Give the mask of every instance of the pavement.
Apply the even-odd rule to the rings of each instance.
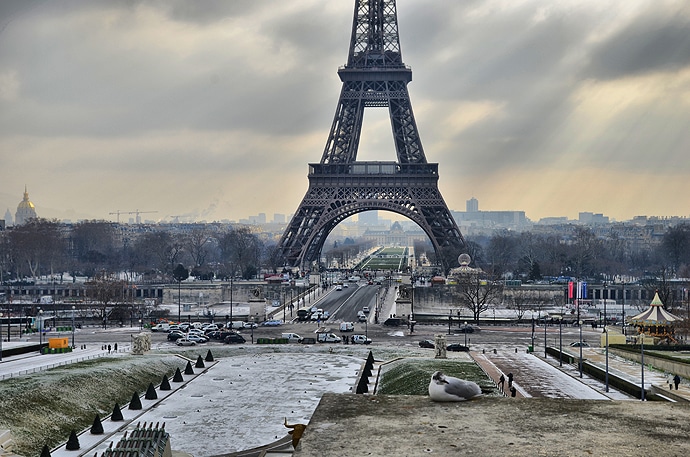
[[[300,353],[262,353],[267,349],[248,344],[245,355],[219,360],[185,378],[183,383],[171,383],[173,391],[159,391],[157,400],[142,400],[142,411],[129,411],[123,404],[122,411],[126,421],[119,423],[103,420],[104,434],[95,436],[86,430],[79,434],[81,449],[78,455],[93,455],[100,452],[138,422],[166,422],[166,430],[170,430],[173,448],[181,449],[205,435],[227,444],[220,450],[203,446],[192,449],[192,455],[220,455],[269,443],[286,436],[282,421],[285,417],[292,423],[308,423],[324,393],[348,393],[354,385],[365,353],[371,349],[376,357],[376,346],[357,348],[362,354],[354,357],[325,352],[321,345],[310,348],[299,348]],[[565,364],[561,367],[557,358],[511,349],[473,347],[471,353],[448,354],[451,359],[475,360],[497,384],[501,374],[513,373],[517,397],[616,400],[637,400],[610,387],[607,393],[602,382],[585,374],[581,378],[576,366]],[[0,379],[27,374],[90,358],[123,356],[129,352],[128,344],[120,344],[118,353],[109,352],[92,343],[89,348],[63,354],[41,355],[35,354],[4,358],[0,365]],[[609,371],[638,384],[642,375],[640,365],[609,353]],[[647,369],[644,376],[646,389],[652,386],[668,390],[667,373]],[[583,355],[590,363],[605,366],[605,351],[600,348],[583,348]],[[690,401],[690,380],[683,379],[677,394]],[[74,451],[66,451],[63,445],[51,452],[54,457],[75,456]],[[395,313],[393,294],[387,296],[388,313]],[[197,407],[199,401],[214,402],[213,409]],[[578,357],[579,349],[563,348]],[[4,343],[4,348],[27,342]],[[262,387],[267,380],[271,380],[269,390]],[[257,392],[257,375],[262,381]],[[236,387],[225,389],[228,383]],[[220,421],[217,412],[223,411]],[[373,375],[369,383],[376,383]],[[355,347],[343,346],[350,351]],[[307,358],[303,351],[310,351]]]

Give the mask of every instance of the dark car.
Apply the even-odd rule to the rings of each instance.
[[[427,340],[423,340],[419,341],[419,346],[422,348],[429,348],[433,349],[435,348],[435,344],[433,340],[425,339]]]
[[[169,333],[168,332],[167,339],[170,341],[176,341],[181,338],[184,337],[184,334],[178,331],[174,331]]]
[[[402,325],[403,323],[401,318],[389,318],[384,321],[383,325],[386,326],[397,327]]]
[[[224,338],[223,342],[228,344],[237,343],[241,344],[246,342],[245,338],[238,334],[231,334]]]
[[[578,342],[580,341],[576,342],[570,343],[570,346],[573,347],[589,347],[589,344],[586,342]]]
[[[473,333],[481,331],[482,330],[478,327],[469,325],[464,325],[459,328],[459,332],[462,333]]]
[[[456,352],[469,352],[469,348],[468,347],[458,343],[452,343],[447,346],[447,351]]]

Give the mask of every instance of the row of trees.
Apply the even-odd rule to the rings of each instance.
[[[191,275],[203,279],[225,278],[231,275],[251,278],[262,268],[273,270],[278,269],[275,243],[262,240],[246,227],[226,227],[223,231],[213,230],[205,224],[195,225],[185,233],[162,230],[152,230],[132,237],[122,232],[116,224],[104,221],[87,221],[69,225],[46,219],[32,219],[28,223],[0,233],[0,281],[37,277],[45,275],[59,275],[63,272],[69,272],[74,276],[96,277],[103,272],[123,272],[127,275],[141,276],[155,280],[170,280],[177,264],[189,266]]]
[[[598,235],[590,228],[576,225],[568,236],[544,235],[528,232],[497,231],[492,237],[476,237],[468,240],[468,252],[473,260],[473,266],[479,267],[495,276],[537,281],[546,276],[553,277],[564,276],[597,279],[618,276],[631,276],[635,277],[656,276],[661,272],[671,277],[690,277],[690,224],[681,224],[667,229],[659,242],[637,243],[624,239],[614,230],[604,236]]]
[[[66,271],[76,275],[91,277],[102,271],[142,275],[158,280],[171,279],[174,268],[179,264],[185,265],[193,276],[203,279],[226,278],[233,275],[251,279],[259,270],[277,272],[282,268],[275,238],[260,238],[248,228],[200,224],[189,226],[186,232],[164,230],[158,227],[136,235],[129,235],[116,224],[104,221],[87,221],[69,225],[45,219],[33,219],[26,224],[0,233],[0,280],[59,274]],[[467,246],[474,265],[496,278],[512,278],[537,281],[546,276],[565,276],[595,280],[620,276],[645,277],[690,277],[690,225],[682,224],[668,229],[657,244],[634,244],[613,232],[601,237],[586,227],[576,226],[567,237],[521,232],[499,231],[492,236],[468,238]],[[331,261],[336,258],[341,264],[355,257],[359,251],[372,247],[370,242],[347,239],[343,242],[324,247],[323,257]],[[415,251],[418,257],[424,252],[433,261],[435,256],[430,243],[415,243]]]

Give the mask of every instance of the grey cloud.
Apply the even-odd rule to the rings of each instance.
[[[586,71],[587,76],[599,79],[606,80],[638,75],[656,71],[675,71],[690,65],[690,7],[684,7],[685,11],[679,11],[671,16],[655,14],[651,10],[649,15],[638,16],[635,20],[607,41],[593,53],[589,67]]]

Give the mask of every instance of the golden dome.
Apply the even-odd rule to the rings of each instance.
[[[23,200],[18,204],[17,209],[15,216],[15,225],[21,225],[27,222],[29,219],[37,217],[34,204],[29,200],[29,196],[26,187],[24,193]]]
[[[17,209],[35,209],[35,208],[34,204],[29,200],[29,198],[28,192],[25,186],[25,190],[24,194],[23,199],[18,205]]]

